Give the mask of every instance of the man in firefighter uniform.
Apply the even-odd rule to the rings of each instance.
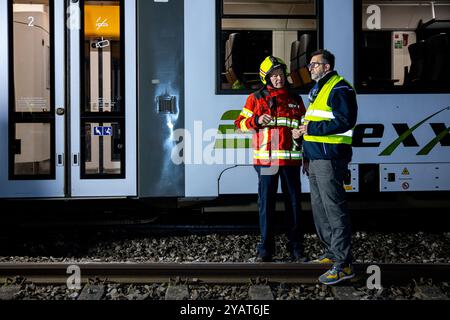
[[[344,186],[344,178],[348,171],[348,165],[352,157],[352,136],[357,117],[357,107],[356,94],[352,86],[334,70],[335,58],[333,54],[326,50],[320,50],[313,53],[308,67],[312,78],[316,83],[309,95],[310,104],[305,117],[305,122],[299,129],[299,133],[303,135],[303,147],[305,163],[309,160],[309,166],[305,165],[309,172],[312,211],[317,232],[319,237],[325,248],[325,254],[312,262],[318,263],[332,264],[332,268],[320,277],[319,281],[325,284],[334,284],[346,279],[354,278],[351,250],[351,228]]]
[[[280,58],[269,56],[262,63],[260,67],[260,78],[264,86],[259,90],[249,96],[241,113],[235,122],[235,126],[243,132],[253,131],[254,166],[258,176],[258,191],[259,221],[261,236],[261,240],[257,248],[257,261],[267,262],[272,260],[275,250],[274,218],[278,185],[278,180],[280,179],[285,202],[288,247],[292,260],[302,263],[306,260],[303,255],[303,233],[301,227],[301,213],[300,194],[301,190],[300,173],[302,158],[300,147],[301,141],[301,136],[297,135],[297,139],[293,139],[292,130],[299,127],[301,119],[305,112],[305,108],[300,96],[292,94],[288,91],[287,72],[287,66]]]

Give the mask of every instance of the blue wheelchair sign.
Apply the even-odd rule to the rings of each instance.
[[[113,128],[111,127],[104,127],[100,126],[98,127],[94,127],[94,135],[97,136],[113,136]]]

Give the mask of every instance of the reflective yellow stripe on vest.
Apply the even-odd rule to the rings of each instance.
[[[332,112],[332,108],[328,104],[328,100],[332,90],[340,81],[344,80],[344,78],[334,74],[322,88],[319,93],[315,100],[309,107],[307,111],[305,116],[305,120],[311,122],[326,121],[330,121],[335,118]],[[305,135],[304,138],[305,141],[314,142],[319,142],[333,144],[352,144],[352,140],[353,130],[346,131],[348,132],[333,135],[323,136],[319,136]]]

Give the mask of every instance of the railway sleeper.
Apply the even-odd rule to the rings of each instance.
[[[165,295],[165,300],[188,300],[189,298],[189,293],[188,286],[186,285],[172,285],[168,287],[168,288]]]
[[[105,286],[101,285],[95,285],[87,284],[89,285],[85,285],[79,297],[78,296],[78,300],[91,300],[95,301],[96,300],[100,300],[104,297],[105,291]]]
[[[352,286],[336,286],[332,287],[332,292],[336,300],[360,300],[361,298],[361,293]]]
[[[417,286],[415,289],[416,293],[415,294],[416,297],[422,300],[449,300],[449,299],[440,288],[433,286]]]
[[[0,301],[5,301],[14,300],[15,298],[19,293],[21,289],[21,286],[19,285],[7,285],[9,286],[4,286],[0,287]]]
[[[263,285],[254,285],[249,288],[248,296],[249,295],[249,300],[274,300],[274,296],[270,287],[271,286]]]

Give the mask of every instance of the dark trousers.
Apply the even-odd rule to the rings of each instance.
[[[286,214],[286,223],[288,242],[288,249],[291,253],[294,252],[301,254],[303,253],[303,232],[301,224],[301,208],[300,195],[301,191],[300,170],[300,166],[281,166],[276,170],[271,170],[274,168],[263,166],[255,166],[258,176],[258,195],[259,217],[259,223],[261,235],[261,241],[258,246],[258,254],[261,256],[271,256],[275,253],[274,228],[275,212],[278,184],[279,179],[281,179],[281,185],[284,198]]]
[[[311,202],[315,226],[319,237],[325,247],[325,257],[332,258],[335,262],[335,266],[341,267],[345,264],[351,263],[352,259],[351,254],[351,227],[343,181],[348,168],[348,162],[345,160],[311,160],[309,167],[309,176],[311,196]]]

